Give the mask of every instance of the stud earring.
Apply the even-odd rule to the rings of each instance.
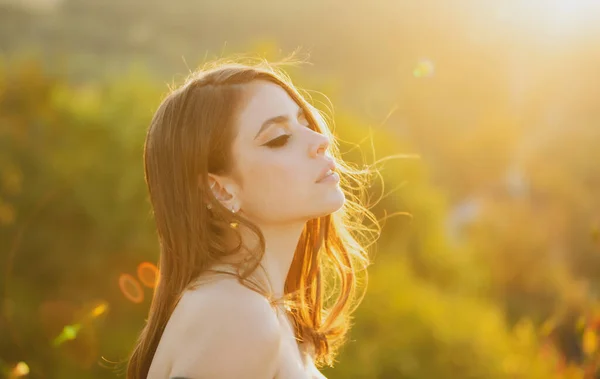
[[[238,225],[239,225],[238,222],[234,221],[233,221],[229,224],[232,229],[237,229]],[[235,208],[233,205],[231,208],[231,211],[234,215],[236,212]]]

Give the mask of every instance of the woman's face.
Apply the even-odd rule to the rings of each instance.
[[[327,137],[309,128],[309,124],[301,109],[283,88],[273,83],[260,80],[249,84],[247,101],[242,105],[237,121],[237,134],[233,142],[232,151],[235,175],[225,179],[224,183],[228,183],[235,209],[239,209],[251,220],[261,225],[301,222],[329,214],[337,210],[343,205],[345,198],[335,174],[328,180],[317,182],[322,173],[330,167],[333,161],[327,150],[329,141]]]

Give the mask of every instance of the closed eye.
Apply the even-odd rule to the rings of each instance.
[[[287,142],[291,135],[283,135],[281,136],[276,138],[272,140],[265,144],[267,146],[271,148],[275,148],[284,146]]]
[[[263,144],[271,148],[275,148],[284,146],[287,142],[291,136],[291,135],[287,134],[289,135],[283,135],[268,142],[269,143]],[[310,123],[307,119],[302,108],[301,107],[298,111],[297,117],[300,123],[305,126],[309,128],[311,127]]]

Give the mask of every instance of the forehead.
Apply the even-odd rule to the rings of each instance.
[[[298,108],[298,106],[285,90],[277,84],[262,80],[258,80],[248,85],[245,101],[241,107],[238,116],[238,137],[242,139],[253,139],[264,121],[272,117],[282,115],[295,113]]]

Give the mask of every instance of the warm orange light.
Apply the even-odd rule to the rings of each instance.
[[[155,288],[157,283],[158,275],[158,271],[157,267],[153,264],[149,262],[143,262],[138,265],[137,271],[138,277],[143,285],[150,288]]]
[[[108,304],[106,303],[101,303],[101,304],[97,306],[92,310],[91,315],[94,318],[99,316],[103,314],[107,311],[108,307]]]
[[[140,284],[134,277],[128,274],[121,274],[119,278],[119,286],[122,292],[126,298],[135,303],[141,303],[144,298],[144,294]]]
[[[10,378],[17,378],[25,376],[29,374],[30,370],[28,365],[24,362],[18,362],[12,370],[10,374]]]

